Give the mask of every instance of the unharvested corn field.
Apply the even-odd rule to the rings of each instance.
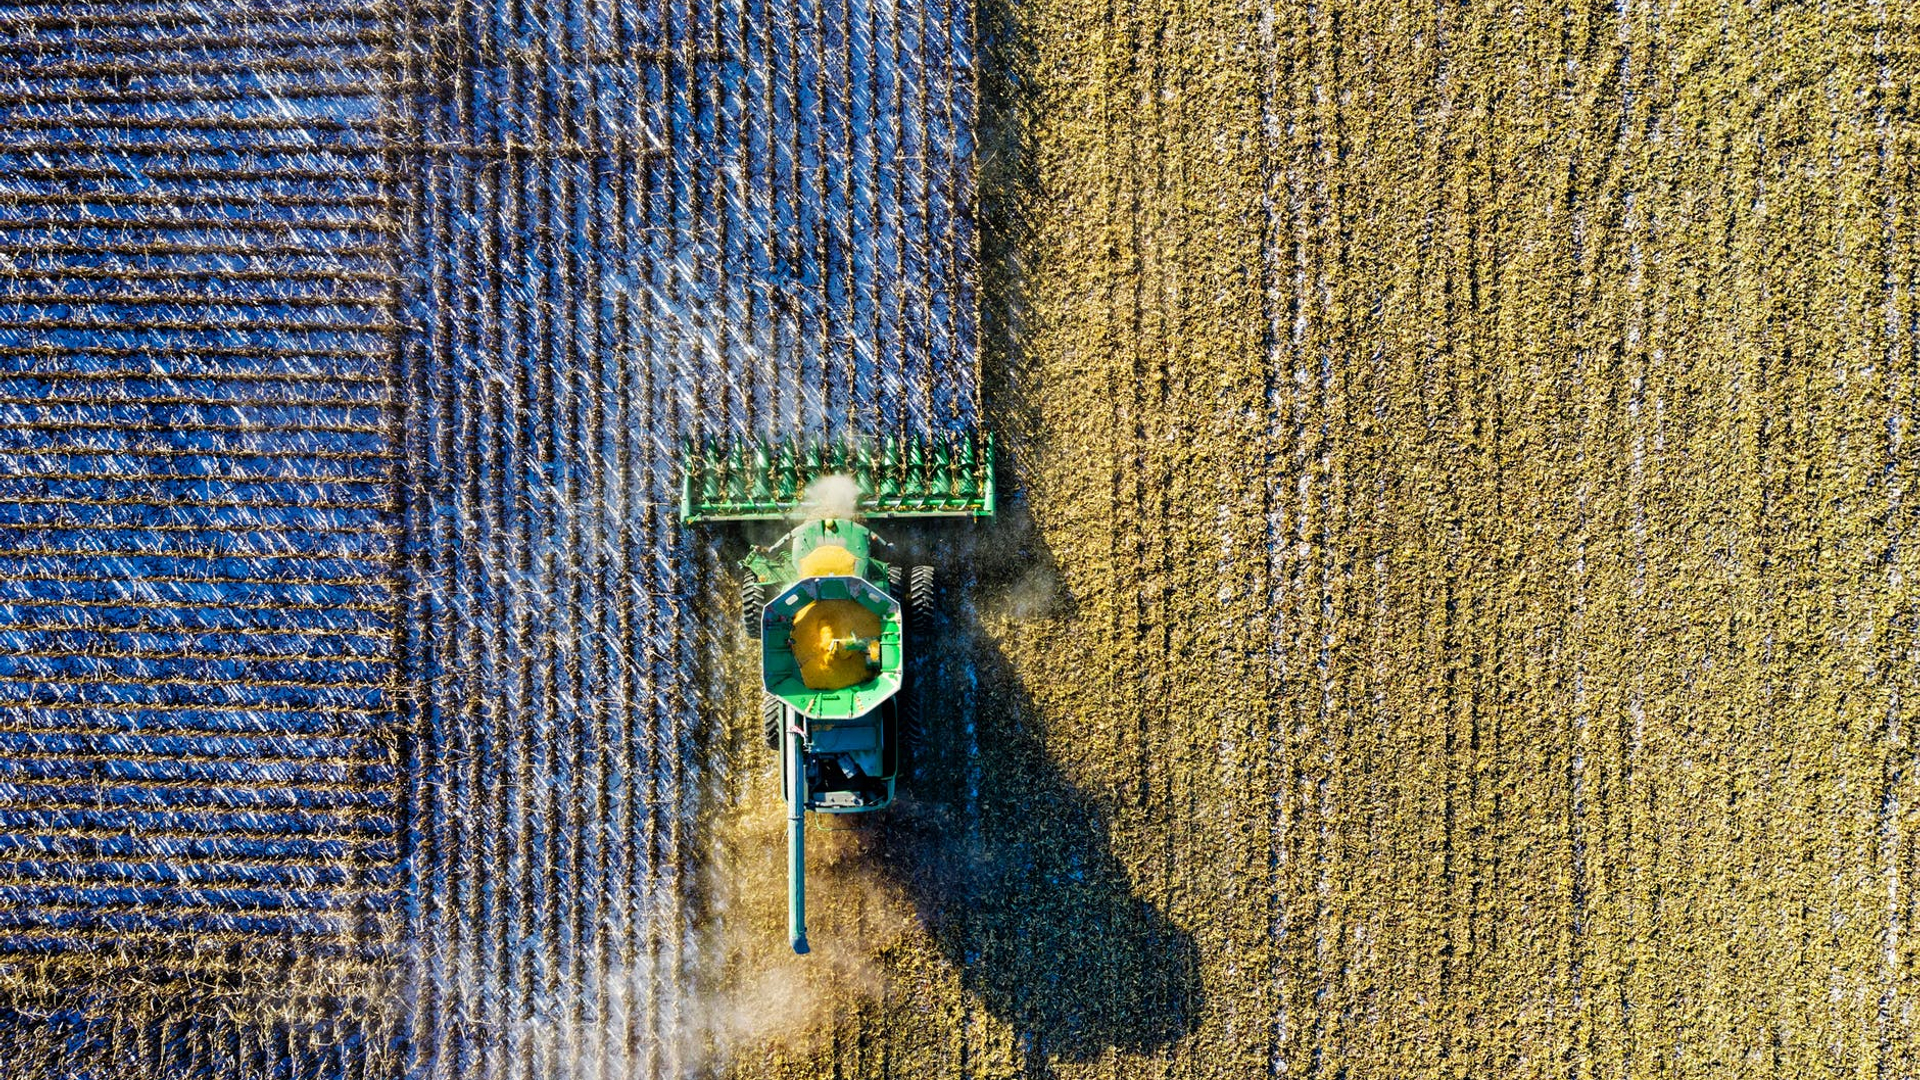
[[[24,1077],[870,1078],[1909,1078],[1920,1076],[1920,507],[1920,19],[1899,3],[1101,0],[354,2],[300,6],[17,4],[0,18],[0,1072]],[[999,440],[1000,516],[989,525],[875,526],[941,573],[935,635],[912,664],[927,735],[877,826],[809,835],[811,956],[786,951],[783,813],[729,566],[757,536],[680,524],[675,470],[685,438],[988,430]]]

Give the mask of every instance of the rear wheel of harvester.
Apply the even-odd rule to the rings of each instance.
[[[933,625],[934,601],[934,567],[919,564],[909,569],[905,601],[909,642],[909,667],[898,696],[897,729],[902,748],[908,757],[918,754],[926,744],[918,676],[914,670],[924,665]]]
[[[911,568],[909,577],[907,602],[909,631],[915,637],[923,641],[930,635],[933,623],[935,578],[933,566],[918,565]]]
[[[768,747],[776,751],[780,751],[784,725],[784,706],[781,700],[770,695],[763,694],[761,714],[763,737]]]
[[[924,745],[924,735],[917,692],[911,681],[901,688],[897,712],[897,728],[902,748],[909,755],[917,754]]]
[[[740,587],[743,627],[749,639],[758,640],[761,636],[761,621],[765,599],[763,587],[757,580],[750,578],[742,579]]]

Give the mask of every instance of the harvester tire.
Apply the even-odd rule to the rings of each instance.
[[[935,586],[934,567],[927,565],[915,565],[910,570],[908,597],[909,632],[921,642],[925,642],[932,631],[935,599]]]
[[[784,707],[781,700],[770,695],[762,694],[761,719],[763,738],[769,748],[777,752],[781,749],[784,721]]]
[[[892,564],[887,569],[887,591],[890,596],[899,601],[904,601],[906,596],[902,589],[903,581],[903,568],[898,564]]]
[[[902,749],[911,757],[917,755],[924,745],[924,735],[918,697],[910,683],[899,696],[897,730]]]
[[[749,578],[742,580],[740,588],[741,596],[743,627],[749,640],[758,640],[761,636],[761,617],[765,600],[763,586],[756,580]]]

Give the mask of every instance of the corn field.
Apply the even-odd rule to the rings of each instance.
[[[1920,1076],[1915,700],[1920,643],[1915,534],[1920,18],[1884,2],[1334,3],[1035,0],[461,0],[13,3],[0,12],[0,1049],[9,1075],[38,1078],[1327,1077]],[[764,744],[730,565],[759,534],[678,523],[676,465],[689,439],[970,431],[999,440],[1002,513],[991,525],[880,528],[941,573],[937,636],[916,670],[930,735],[878,825],[810,837],[813,955],[786,954],[779,776]]]

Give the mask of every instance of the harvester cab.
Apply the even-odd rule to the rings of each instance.
[[[806,953],[804,860],[806,813],[840,822],[890,805],[902,756],[920,740],[920,715],[906,661],[933,628],[934,568],[900,564],[888,542],[866,524],[873,519],[924,517],[990,517],[994,512],[992,440],[957,436],[937,439],[885,440],[876,445],[705,446],[690,449],[682,478],[681,515],[689,523],[729,521],[792,524],[783,535],[753,548],[741,564],[740,588],[745,635],[758,643],[761,683],[760,726],[768,746],[781,754],[782,794],[789,814],[789,939],[796,953]]]

